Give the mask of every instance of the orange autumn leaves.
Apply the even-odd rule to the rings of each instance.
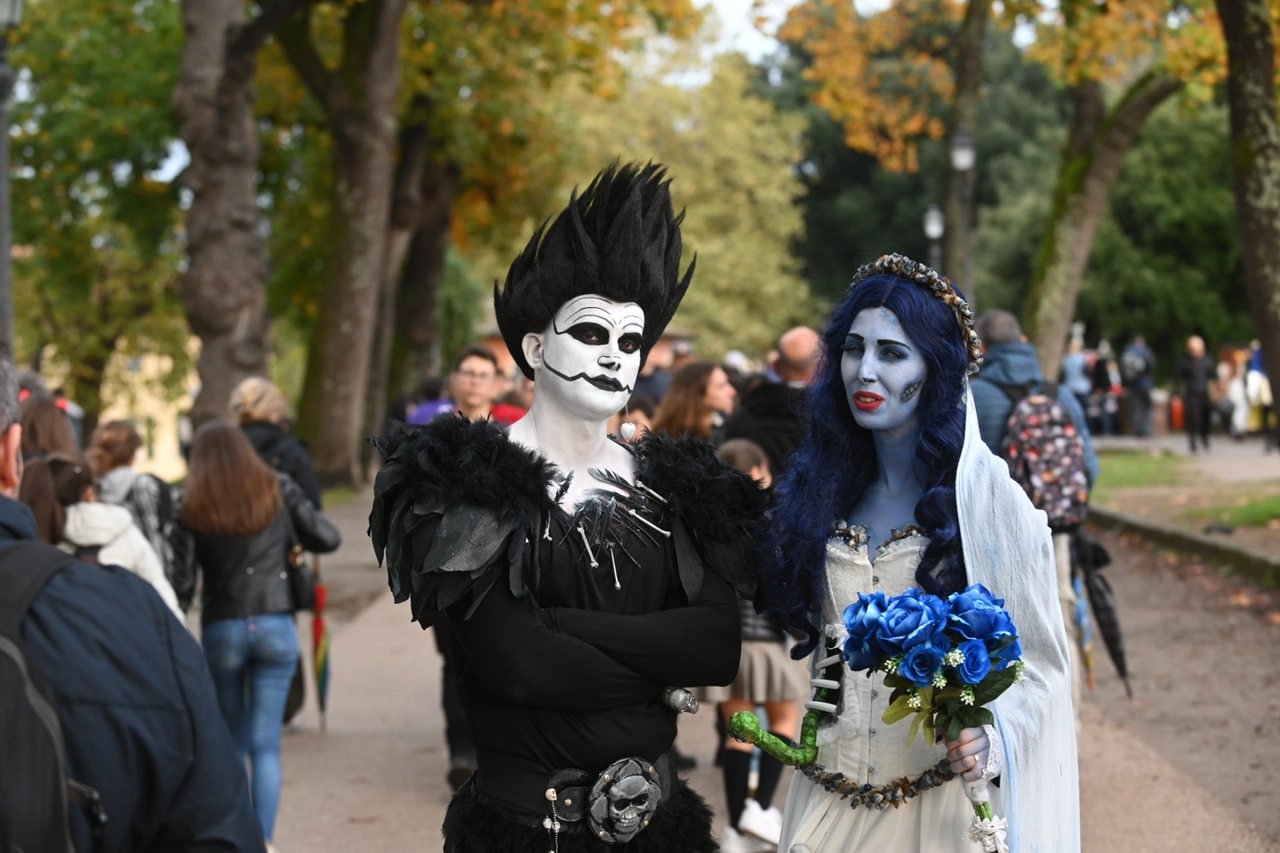
[[[863,15],[850,0],[807,0],[791,10],[778,34],[783,40],[800,46],[812,60],[805,77],[815,84],[811,100],[842,124],[848,146],[874,155],[890,171],[914,171],[918,166],[917,144],[924,139],[942,139],[954,89],[952,43],[968,4],[951,0],[897,0],[881,11]],[[1091,81],[1122,85],[1146,70],[1161,70],[1184,82],[1193,94],[1206,95],[1225,75],[1225,52],[1213,0],[1191,0],[1173,5],[1164,0],[1012,0],[992,4],[992,25],[1007,29],[1018,27],[1029,57],[1046,65],[1065,86]]]

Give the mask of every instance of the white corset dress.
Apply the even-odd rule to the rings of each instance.
[[[793,780],[784,815],[781,851],[788,853],[793,844],[805,843],[814,853],[925,851],[972,853],[974,846],[963,839],[973,812],[958,781],[925,791],[896,809],[850,808],[850,801],[827,791],[798,773]],[[819,755],[817,761],[828,772],[839,772],[855,784],[879,787],[905,777],[914,780],[945,758],[945,746],[929,744],[921,732],[908,747],[909,719],[889,726],[881,720],[891,692],[883,686],[883,674],[854,673],[844,667],[841,674],[841,692],[838,717],[825,716],[818,733]],[[879,590],[892,597],[916,586],[915,572],[929,540],[919,532],[896,532],[891,540],[878,548],[874,564],[870,559],[863,529],[853,528],[827,542],[827,594],[823,604],[824,632],[828,641],[842,647],[847,636],[842,613],[862,593]],[[814,654],[820,658],[827,654],[821,647]]]

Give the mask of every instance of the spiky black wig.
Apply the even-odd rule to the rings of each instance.
[[[643,166],[635,162],[620,166],[615,162],[600,173],[580,196],[575,191],[567,207],[553,221],[544,222],[511,267],[501,291],[495,283],[494,302],[497,322],[510,352],[523,373],[531,380],[535,376],[522,351],[523,336],[544,331],[562,305],[579,296],[594,294],[621,302],[636,302],[645,312],[645,325],[641,349],[642,365],[674,314],[690,283],[695,264],[691,262],[683,277],[678,273],[682,247],[680,224],[684,214],[674,215],[665,167],[651,162]]]

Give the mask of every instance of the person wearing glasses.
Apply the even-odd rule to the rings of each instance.
[[[484,420],[489,419],[499,395],[499,370],[497,357],[490,349],[480,344],[471,344],[464,348],[459,355],[451,379],[451,389],[456,411],[471,420]]]

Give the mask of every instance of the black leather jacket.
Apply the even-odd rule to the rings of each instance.
[[[340,533],[305,496],[300,488],[289,476],[281,474],[279,482],[285,509],[263,530],[252,536],[226,536],[193,531],[179,523],[174,532],[174,587],[183,610],[189,607],[195,591],[197,565],[203,574],[202,624],[263,614],[291,613],[295,610],[288,574],[287,554],[291,546],[287,512],[300,543],[306,550],[316,553],[328,553],[337,549],[341,541]]]

